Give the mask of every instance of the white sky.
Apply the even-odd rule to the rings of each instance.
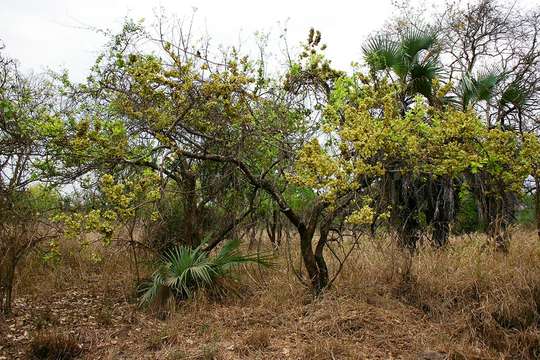
[[[105,41],[103,36],[85,28],[89,27],[118,29],[126,16],[138,19],[143,17],[149,25],[154,19],[155,10],[163,7],[166,13],[183,17],[191,17],[193,7],[197,8],[195,22],[202,28],[207,28],[214,44],[236,45],[240,42],[254,43],[254,32],[258,30],[272,33],[275,43],[284,25],[287,21],[289,44],[295,46],[306,38],[310,26],[319,29],[323,35],[323,42],[328,45],[327,53],[337,66],[346,67],[354,60],[360,60],[360,47],[364,38],[371,32],[381,27],[392,11],[391,0],[361,1],[329,0],[323,1],[268,0],[230,0],[226,1],[198,0],[84,0],[0,0],[0,38],[6,46],[8,56],[19,59],[22,69],[40,71],[49,67],[53,69],[67,68],[72,76],[79,80],[84,77]]]
[[[310,26],[322,31],[323,40],[328,46],[327,54],[339,68],[347,69],[351,61],[361,61],[361,45],[369,33],[381,28],[394,11],[390,0],[295,0],[154,0],[0,0],[0,38],[6,46],[6,51],[9,56],[19,60],[23,69],[41,71],[49,67],[55,70],[67,68],[74,79],[83,80],[105,41],[103,35],[90,31],[87,27],[119,29],[125,17],[144,18],[149,25],[154,19],[154,12],[162,6],[167,14],[189,18],[196,7],[196,22],[202,29],[207,28],[214,44],[233,45],[254,43],[253,33],[258,30],[271,33],[275,44],[283,26],[287,22],[289,45],[295,46],[305,39]],[[430,0],[430,4],[441,3],[441,0]],[[536,3],[540,0],[527,0]]]

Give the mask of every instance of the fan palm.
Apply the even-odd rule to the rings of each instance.
[[[437,34],[428,28],[420,29],[410,28],[397,38],[392,38],[388,36],[380,36],[370,39],[363,48],[364,58],[372,72],[385,72],[398,81],[402,89],[401,98],[403,106],[403,114],[407,111],[407,107],[414,102],[413,98],[420,93],[432,104],[438,104],[439,100],[434,95],[433,82],[439,77],[441,70],[439,59],[440,48],[438,44]],[[414,178],[411,174],[403,175],[391,172],[389,182],[391,189],[384,189],[390,194],[392,201],[391,207],[395,209],[392,214],[392,220],[397,229],[400,229],[400,243],[411,249],[415,249],[418,238],[420,223],[414,214],[419,214],[424,203],[437,203],[425,197],[421,199],[418,195],[426,185],[424,180]],[[445,217],[441,215],[441,219],[432,219],[438,223],[445,221]],[[442,186],[438,182],[430,185],[438,189]],[[442,244],[447,236],[443,234],[443,240],[436,240]],[[442,185],[448,182],[441,182]],[[409,191],[412,187],[415,190]]]
[[[533,105],[533,92],[535,91],[525,84],[519,81],[514,81],[510,83],[502,93],[499,101],[500,105],[508,107],[512,106],[518,109],[523,109]]]
[[[461,104],[464,110],[478,102],[483,101],[487,103],[486,112],[486,118],[489,124],[489,111],[492,106],[496,106],[498,111],[497,120],[502,126],[505,117],[515,111],[520,114],[533,104],[533,99],[531,89],[525,84],[519,80],[514,80],[510,82],[506,82],[508,74],[494,68],[481,71],[474,77],[469,74],[464,75],[457,90],[458,98],[457,102]],[[521,126],[521,119],[518,121]]]
[[[211,256],[203,249],[204,243],[195,249],[185,246],[176,246],[165,253],[161,258],[157,269],[152,276],[150,281],[143,285],[141,301],[141,305],[152,303],[163,289],[168,296],[172,295],[179,299],[185,299],[191,297],[196,290],[205,288],[217,291],[227,290],[225,280],[234,280],[232,270],[242,264],[253,263],[265,266],[271,266],[271,258],[267,255],[260,256],[259,254],[249,255],[242,255],[239,250],[240,240],[234,240],[225,244],[217,255]]]
[[[363,48],[364,58],[366,62],[372,71],[388,71],[393,73],[397,76],[404,87],[407,95],[423,94],[428,100],[433,96],[432,82],[437,77],[441,70],[439,64],[439,50],[437,44],[437,36],[435,32],[428,29],[409,29],[401,36],[395,40],[387,36],[379,36],[371,38]]]
[[[482,101],[490,102],[494,95],[497,87],[505,78],[505,74],[497,69],[493,68],[494,69],[487,69],[480,72],[475,76],[469,73],[464,74],[462,79],[458,88],[458,94],[464,110],[465,109],[477,102]]]

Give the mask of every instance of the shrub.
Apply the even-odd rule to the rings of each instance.
[[[536,221],[535,209],[534,200],[535,194],[524,194],[522,201],[521,206],[516,213],[516,221],[518,224],[529,225],[534,225]]]
[[[194,248],[183,246],[176,246],[169,250],[161,257],[160,262],[150,281],[143,285],[141,301],[141,305],[153,303],[159,297],[161,303],[165,302],[169,296],[173,295],[177,299],[186,299],[191,297],[196,290],[204,288],[222,294],[231,288],[230,286],[234,280],[232,270],[241,264],[253,263],[265,266],[270,265],[270,258],[266,255],[242,255],[239,250],[240,240],[234,240],[225,244],[217,255],[211,256],[202,249],[204,245]]]

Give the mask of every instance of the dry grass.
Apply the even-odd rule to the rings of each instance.
[[[134,296],[134,285],[136,281],[135,273],[132,269],[132,263],[130,257],[130,250],[124,246],[120,247],[114,246],[106,246],[93,236],[88,236],[92,241],[90,246],[83,246],[75,240],[64,240],[60,242],[60,248],[61,256],[57,262],[50,262],[44,263],[39,256],[25,258],[16,279],[16,293],[24,296],[51,296],[71,287],[75,284],[83,285],[88,288],[98,288],[105,294],[110,293],[112,299],[119,291],[128,296]]]
[[[244,286],[239,289],[240,296],[217,301],[201,295],[177,307],[175,312],[165,321],[160,321],[131,304],[133,279],[125,249],[101,248],[103,261],[96,263],[89,254],[78,254],[74,245],[64,244],[68,252],[62,263],[53,268],[41,265],[37,259],[29,259],[35,271],[25,270],[18,285],[19,296],[35,299],[53,295],[58,297],[78,284],[95,295],[102,309],[91,314],[95,325],[86,335],[89,352],[104,359],[125,358],[204,359],[380,359],[396,358],[501,359],[536,359],[540,356],[540,245],[533,231],[516,231],[508,255],[498,253],[480,236],[453,238],[448,248],[443,251],[424,247],[412,258],[394,246],[390,238],[365,239],[352,254],[334,286],[321,297],[314,299],[306,289],[299,285],[285,254],[279,255],[276,269],[264,270],[251,268],[244,271]],[[58,324],[59,311],[44,309],[38,326],[69,331],[69,325]],[[292,263],[297,267],[299,262],[296,254],[292,254]]]

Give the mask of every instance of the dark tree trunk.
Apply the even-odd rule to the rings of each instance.
[[[313,251],[312,244],[313,237],[314,233],[311,229],[301,226],[298,230],[300,237],[300,243],[301,253],[304,265],[308,274],[309,279],[313,289],[316,294],[320,293],[323,288],[321,285],[321,278],[318,265]]]
[[[540,240],[540,177],[536,176],[535,175],[534,181],[536,188],[534,195],[534,212],[536,216],[536,231],[538,235],[538,239]]]
[[[478,206],[478,210],[481,220],[485,227],[485,232],[491,240],[493,240],[497,249],[507,253],[510,240],[509,226],[515,218],[515,211],[517,200],[516,194],[507,190],[503,183],[494,178],[490,175],[485,173],[480,173],[470,177],[473,192]]]
[[[440,247],[444,247],[448,241],[449,235],[449,223],[445,221],[442,221],[434,223],[433,228],[433,242],[435,246]]]
[[[324,248],[327,242],[329,231],[329,226],[321,226],[320,231],[320,236],[319,240],[315,249],[315,258],[319,273],[319,281],[320,291],[324,290],[328,286],[329,278],[328,270],[324,256]]]
[[[200,226],[200,219],[197,201],[196,178],[193,174],[184,174],[183,178],[184,180],[182,186],[184,194],[182,228],[182,232],[181,239],[183,244],[192,247],[200,245],[202,238]]]
[[[501,191],[501,193],[493,195],[486,196],[486,202],[487,208],[485,212],[487,215],[487,225],[486,230],[487,234],[494,242],[497,250],[504,252],[508,252],[508,248],[510,240],[510,234],[508,230],[513,218],[515,201],[513,194]]]
[[[447,178],[439,178],[431,182],[431,190],[428,195],[429,197],[428,202],[430,205],[428,209],[431,217],[430,221],[433,227],[432,239],[435,246],[440,247],[445,246],[448,240],[450,232],[450,222],[454,219],[455,211],[455,191],[451,179]]]
[[[17,263],[14,252],[14,249],[8,247],[7,252],[3,256],[3,260],[0,267],[0,311],[5,315],[10,315],[12,311],[12,298],[16,264]]]
[[[399,245],[404,248],[415,251],[419,237],[419,229],[420,225],[418,221],[417,212],[417,202],[415,194],[415,188],[412,179],[405,177],[398,173],[391,173],[386,182],[384,195],[391,206],[391,221],[392,225],[397,232]]]
[[[281,227],[281,223],[279,217],[279,211],[274,209],[272,212],[272,216],[270,220],[267,221],[266,231],[272,245],[275,250],[276,250],[280,247],[282,234]]]
[[[400,245],[404,248],[409,250],[413,252],[416,250],[419,240],[420,240],[419,227],[418,223],[413,214],[411,214],[409,219],[405,220],[405,222],[402,226],[402,229],[399,235],[400,239]]]
[[[417,201],[411,189],[407,190],[403,190],[402,194],[403,198],[402,207],[397,218],[401,231],[400,232],[400,242],[401,246],[413,252],[417,247],[420,236],[419,232],[420,228],[420,224],[418,220]]]
[[[496,249],[505,253],[508,253],[509,247],[510,237],[508,231],[508,224],[501,216],[497,216],[489,225],[489,232],[488,234],[494,241]]]

